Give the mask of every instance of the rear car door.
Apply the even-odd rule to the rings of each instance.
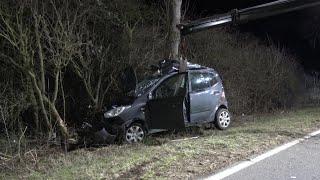
[[[183,108],[183,103],[186,96],[187,73],[180,73],[172,76],[166,79],[159,84],[152,92],[151,96],[148,101],[146,107],[146,119],[149,129],[165,129],[172,130],[181,129],[185,128],[184,120],[185,116]]]
[[[191,71],[189,76],[190,78],[190,85],[191,89],[190,96],[190,109],[191,123],[196,123],[205,121],[209,121],[212,113],[214,110],[219,100],[219,92],[215,90],[214,86],[218,83],[218,82],[214,73],[206,71]]]

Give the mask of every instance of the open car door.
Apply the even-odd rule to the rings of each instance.
[[[146,106],[146,118],[149,129],[158,129],[177,130],[185,128],[185,118],[187,117],[186,112],[184,105],[184,100],[186,96],[187,92],[187,73],[180,73],[170,77],[165,80],[153,91],[149,100]]]

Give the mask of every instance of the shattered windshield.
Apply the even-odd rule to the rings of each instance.
[[[160,77],[151,76],[138,83],[135,90],[135,95],[138,97],[147,92],[155,83],[159,81]]]

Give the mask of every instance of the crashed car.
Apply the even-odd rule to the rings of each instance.
[[[207,123],[213,123],[218,129],[223,130],[227,129],[230,125],[231,121],[231,117],[228,109],[228,105],[223,86],[222,81],[218,73],[214,69],[195,64],[188,63],[186,72],[179,73],[179,61],[171,60],[165,60],[160,62],[154,75],[146,78],[135,87],[135,89],[128,93],[127,101],[114,105],[103,114],[103,126],[95,130],[94,135],[100,142],[112,142],[118,139],[123,140],[129,143],[142,142],[147,135],[161,131],[170,130],[182,130],[187,127],[196,126]],[[83,128],[92,128],[92,125],[86,123]]]

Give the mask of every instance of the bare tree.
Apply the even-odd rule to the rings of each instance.
[[[111,63],[113,62],[108,58],[110,46],[107,47],[94,45],[92,41],[87,41],[83,46],[86,48],[85,52],[79,51],[78,58],[72,60],[71,66],[76,75],[79,77],[83,84],[89,98],[93,106],[96,111],[100,111],[103,107],[105,98],[110,89],[114,85],[115,79],[115,75],[118,69],[119,69],[117,65]]]
[[[44,14],[41,14],[32,6],[21,3],[19,9],[14,18],[10,18],[10,14],[0,11],[1,25],[0,30],[0,37],[6,41],[17,55],[13,56],[5,54],[1,54],[1,56],[6,57],[6,63],[10,64],[22,73],[26,75],[27,80],[30,81],[30,93],[34,93],[44,118],[45,124],[49,131],[52,131],[52,123],[50,120],[52,117],[58,125],[64,137],[68,137],[68,130],[65,122],[61,117],[55,103],[58,95],[59,87],[59,79],[62,78],[61,71],[66,66],[68,61],[72,56],[72,52],[75,46],[69,33],[72,33],[72,24],[67,17],[67,22],[62,22],[60,14],[57,9],[54,10],[58,20],[54,21]],[[55,81],[53,83],[53,94],[45,85],[52,83],[45,79],[45,74],[50,74],[54,77]],[[25,16],[25,12],[32,12],[33,16],[29,18]],[[50,50],[46,49],[46,46],[50,46]],[[51,45],[52,41],[54,41],[54,45]],[[54,24],[49,22],[57,22]]]

